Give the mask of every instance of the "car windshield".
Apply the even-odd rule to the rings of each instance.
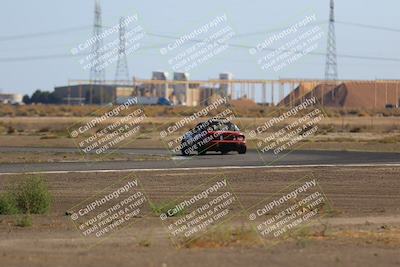
[[[208,130],[221,131],[239,131],[239,128],[234,124],[230,122],[213,122],[210,126]]]
[[[203,122],[196,125],[197,126],[190,131],[194,133],[199,132],[206,130],[209,131],[240,131],[238,127],[234,124],[230,122],[224,121],[205,121],[207,122]]]

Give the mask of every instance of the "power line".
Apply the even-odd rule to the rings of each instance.
[[[22,61],[41,60],[63,58],[69,58],[78,56],[80,55],[64,54],[55,54],[51,55],[32,56],[20,57],[10,57],[0,58],[0,62],[17,62]],[[337,54],[337,58],[343,58],[365,60],[377,61],[381,61],[400,62],[400,58],[377,57],[356,55],[342,54]],[[175,36],[157,33],[147,32],[147,35],[162,38],[176,40],[180,36]],[[377,29],[386,30],[397,31],[396,29],[392,29],[384,27],[367,25],[355,23],[350,23],[358,26],[367,27],[372,27]],[[247,45],[239,44],[227,44],[228,46],[237,48],[248,49],[255,47]],[[145,47],[140,48],[139,50],[150,49],[155,48],[159,48],[167,44],[162,44],[160,45],[153,45]],[[318,52],[311,52],[307,54],[318,56],[326,56],[326,53]],[[54,32],[40,33],[29,35],[31,36],[38,36],[41,34],[61,33],[61,31]],[[191,39],[190,42],[204,42],[204,40],[195,39]],[[278,50],[275,48],[267,48],[264,50],[273,51]],[[270,31],[272,32],[280,29],[275,29]],[[79,28],[71,28],[68,30],[77,29]],[[259,33],[253,32],[248,35]],[[334,23],[340,23],[344,24],[344,22],[337,22]],[[298,53],[303,53],[300,51],[295,51]],[[86,54],[79,54],[82,55],[88,55]],[[244,37],[244,34],[240,35]],[[349,22],[345,24],[350,24]],[[0,36],[0,41],[2,40]],[[28,37],[28,35],[24,36]]]
[[[15,40],[35,38],[44,36],[59,35],[67,33],[76,32],[89,29],[93,26],[87,25],[85,26],[80,26],[49,31],[16,35],[0,36],[0,42],[5,41],[10,41]],[[382,26],[372,25],[353,22],[344,21],[340,21],[336,20],[335,23],[350,26],[380,30],[394,32],[400,32],[400,29],[393,28]],[[281,27],[283,28],[268,29],[261,31],[245,33],[237,34],[235,38],[239,37],[243,37],[255,35],[260,35],[275,32],[286,29],[286,27]],[[314,23],[310,24],[310,26],[317,25],[322,25],[328,23],[328,21],[319,21]],[[108,28],[105,25],[104,28]]]
[[[66,58],[77,57],[80,55],[64,54],[54,54],[50,55],[33,56],[15,57],[10,57],[0,58],[0,62],[12,62],[27,61],[44,60],[49,59]]]
[[[346,54],[337,54],[337,57],[344,58],[348,58],[366,60],[376,60],[400,62],[400,58],[375,57],[369,56],[350,55]],[[176,39],[180,37],[153,33],[146,33],[149,35],[170,39]],[[251,48],[255,48],[252,46],[245,45],[239,44],[230,44],[228,43],[227,45],[232,47],[249,49]],[[321,56],[326,56],[326,53],[318,52],[309,52],[308,54],[312,55]],[[205,42],[202,40],[196,39],[192,39],[188,41],[195,42]],[[265,48],[265,50],[271,51],[275,51],[279,49],[274,48]],[[292,52],[292,50],[282,50],[280,51],[287,52]],[[303,51],[295,51],[295,53],[300,54],[298,53],[303,53]]]
[[[236,38],[249,36],[260,35],[264,35],[270,33],[281,31],[288,29],[288,27],[280,27],[282,28],[269,29],[262,31],[253,32],[237,34],[232,38]],[[307,27],[313,26],[326,24],[328,22],[326,21],[316,21],[316,22],[308,24]]]
[[[42,32],[27,34],[16,35],[0,36],[0,42],[16,40],[33,38],[46,36],[57,35],[73,32],[81,31],[90,28],[90,26],[79,26],[81,27],[76,27],[68,28],[57,30],[52,31]]]
[[[337,21],[336,22],[336,23],[351,26],[364,28],[371,29],[380,30],[394,32],[400,32],[400,29],[391,28],[382,26],[369,25],[365,24],[351,22]]]
[[[89,55],[89,53],[73,55],[69,53],[67,54],[61,54],[45,55],[37,56],[15,57],[10,57],[0,58],[0,62],[18,62],[23,61],[44,60],[49,59],[66,58],[70,58],[82,56]],[[346,54],[337,54],[337,58],[359,59],[360,60],[383,61],[390,62],[400,62],[400,58],[379,57],[367,56],[354,55]],[[159,48],[166,45],[164,44],[160,45],[153,45],[141,48],[138,50],[155,49]],[[326,53],[322,52],[310,52],[309,55],[320,56],[326,56]],[[237,45],[227,44],[236,47],[245,48],[249,49],[253,46]],[[278,50],[274,48],[269,48],[265,50],[272,51]],[[302,51],[295,51],[298,53],[302,53]],[[284,51],[286,50],[281,50]]]
[[[66,54],[54,54],[46,55],[32,56],[12,57],[8,57],[0,58],[0,62],[13,62],[26,61],[45,60],[50,59],[67,58],[71,58],[90,55],[92,53],[81,53],[73,55],[74,54],[68,53]],[[163,44],[146,46],[141,47],[139,50],[156,49],[169,44],[164,43]],[[106,50],[103,52],[107,52],[111,50]]]

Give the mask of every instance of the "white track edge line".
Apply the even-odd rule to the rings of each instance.
[[[329,167],[400,167],[400,163],[387,163],[379,164],[373,163],[375,164],[321,164],[299,165],[278,165],[272,166],[268,165],[264,166],[220,166],[212,167],[214,166],[202,167],[173,168],[165,168],[151,169],[147,168],[145,169],[125,169],[89,170],[78,170],[56,171],[16,172],[0,173],[0,175],[31,174],[56,174],[79,173],[99,173],[122,172],[140,172],[163,171],[179,171],[202,170],[211,170],[209,169],[218,170],[241,169],[263,169],[267,168],[271,169],[278,168],[306,168]]]

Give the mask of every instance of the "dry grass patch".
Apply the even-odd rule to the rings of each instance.
[[[337,239],[343,239],[355,241],[359,241],[366,244],[381,244],[387,246],[400,248],[400,228],[395,228],[391,229],[386,226],[382,226],[379,230],[374,231],[368,230],[353,230],[337,231],[331,234],[331,236]]]
[[[256,231],[248,227],[243,226],[238,228],[225,226],[219,226],[210,230],[199,237],[192,239],[184,238],[179,241],[179,245],[186,248],[217,248],[238,246],[243,247],[250,247],[261,246],[262,244],[261,240]]]

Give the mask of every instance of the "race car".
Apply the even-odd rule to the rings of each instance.
[[[221,152],[221,154],[226,154],[231,151],[236,151],[240,154],[245,154],[247,149],[246,144],[245,135],[241,132],[237,126],[228,120],[224,119],[212,119],[198,124],[197,123],[196,127],[190,130],[182,136],[180,149],[183,156],[188,156],[193,153],[196,153],[200,155],[204,155],[209,151]]]

